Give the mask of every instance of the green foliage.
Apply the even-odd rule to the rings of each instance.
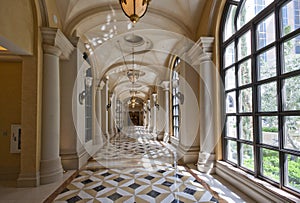
[[[265,132],[278,132],[278,128],[276,127],[262,127],[262,131]]]
[[[279,156],[278,152],[270,150],[264,149],[262,154],[263,158],[263,175],[276,181],[279,182]]]
[[[280,178],[279,171],[279,159],[278,152],[270,150],[264,149],[263,152],[263,175],[274,180],[279,181],[279,176]],[[288,170],[287,177],[288,175],[286,184],[295,189],[300,190],[300,157],[293,156],[288,154],[287,158]],[[248,161],[244,163],[247,164],[247,168],[251,166],[251,162],[249,159]]]
[[[288,158],[288,184],[292,187],[297,189],[300,190],[300,157],[293,156],[289,155]]]

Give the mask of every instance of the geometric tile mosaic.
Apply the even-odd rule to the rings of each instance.
[[[134,164],[125,165],[121,164],[108,168],[102,165],[101,162],[90,161],[86,167],[80,171],[78,177],[77,175],[65,189],[55,198],[54,202],[59,203],[97,203],[104,202],[129,203],[160,202],[165,203],[176,202],[219,202],[206,187],[201,184],[184,166],[174,166],[168,162],[157,162],[158,157],[173,158],[173,153],[159,142],[150,139],[146,140],[143,138],[136,139],[132,137],[120,137],[114,139],[106,146],[98,152],[94,160],[105,160],[112,165],[121,161],[124,159],[131,160]]]

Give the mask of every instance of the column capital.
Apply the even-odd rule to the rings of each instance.
[[[45,47],[49,48],[47,47],[51,46],[56,47],[61,50],[61,54],[58,56],[62,59],[69,59],[69,57],[71,53],[74,49],[74,47],[70,41],[67,38],[60,30],[56,28],[42,27],[41,29],[43,41],[43,45],[44,51],[48,51],[44,49],[46,48]]]
[[[170,85],[170,81],[163,81],[162,80],[161,85],[164,91],[169,91]]]
[[[204,52],[205,53],[211,52],[213,51],[213,47],[214,37],[200,37],[200,38],[197,42],[200,46]]]
[[[200,37],[199,39],[194,45],[188,52],[187,54],[188,56],[192,61],[192,65],[199,65],[199,62],[207,61],[212,59],[212,55],[213,47],[214,37]]]
[[[46,44],[43,44],[43,49],[44,53],[45,53],[57,56],[58,57],[60,57],[62,53],[62,52],[58,47]]]

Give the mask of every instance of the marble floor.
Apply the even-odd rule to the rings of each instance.
[[[156,140],[156,136],[140,128],[137,128],[115,136],[105,145],[91,158],[86,166],[78,172],[72,171],[67,172],[64,176],[64,180],[52,184],[44,185],[34,188],[18,188],[13,184],[4,184],[0,180],[0,203],[14,203],[23,202],[27,203],[52,202],[78,203],[119,202],[200,202],[220,203],[227,202],[237,203],[241,202],[254,202],[244,194],[241,193],[235,188],[218,177],[204,174],[197,171],[195,165],[178,165],[176,158],[176,151],[167,144]]]
[[[177,165],[176,157],[176,152],[160,142],[155,140],[155,136],[140,129],[120,134],[112,138],[109,143],[102,147],[89,162],[86,167],[79,172],[78,176],[57,195],[54,202],[59,203],[66,203],[85,202],[89,203],[108,202],[167,202],[165,203],[175,202],[246,202],[227,188],[227,193],[235,197],[233,198],[228,198],[220,191],[221,195],[210,187],[203,179],[209,180],[207,182],[213,183],[208,176],[204,176],[187,166],[183,166]]]

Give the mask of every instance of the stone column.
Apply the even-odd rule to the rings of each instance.
[[[111,138],[113,135],[114,137],[114,114],[113,109],[114,111],[113,107],[114,105],[112,104],[113,100],[112,102],[113,98],[112,100],[113,96],[113,93],[109,93],[109,100],[108,104],[109,102],[111,106],[109,109],[109,129]]]
[[[142,113],[143,117],[143,126],[145,130],[147,126],[147,114],[146,116],[147,110],[147,104],[145,101],[143,104],[143,115]]]
[[[74,48],[73,46],[60,30],[51,28],[42,28],[43,40],[43,85],[42,108],[42,127],[41,150],[40,175],[40,180],[41,184],[45,184],[54,182],[62,178],[63,174],[61,159],[59,155],[60,125],[60,86],[59,61],[60,57],[67,59]]]
[[[105,133],[107,137],[107,141],[110,142],[109,126],[109,109],[112,108],[108,106],[109,104],[109,91],[108,80],[106,80],[104,89],[105,91],[105,109],[106,107],[105,116]]]
[[[199,45],[202,52],[200,56],[198,56],[200,59],[200,65],[199,69],[200,75],[200,85],[199,96],[200,112],[201,118],[206,118],[200,121],[200,149],[197,166],[198,170],[205,173],[213,173],[215,164],[215,149],[217,132],[216,128],[216,124],[215,99],[217,98],[216,83],[216,72],[214,64],[212,62],[212,47],[214,38],[210,37],[201,37],[197,44]]]
[[[101,96],[101,91],[104,85],[103,83],[100,83],[97,88],[96,91],[96,104],[95,109],[96,107],[96,127],[95,132],[96,130],[95,144],[98,145],[102,145],[103,143],[103,134],[101,128],[102,116],[101,108],[104,108],[102,107]]]
[[[74,37],[70,39],[72,43],[75,48],[71,54],[69,60],[60,61],[60,127],[60,155],[62,163],[64,170],[76,170],[81,168],[88,161],[89,155],[83,146],[78,135],[76,130],[78,117],[80,117],[78,114],[78,110],[82,104],[79,104],[78,98],[77,87],[78,83],[76,83],[77,75],[79,68],[84,66],[89,67],[89,64],[84,61],[82,54],[78,48],[79,44],[79,38]]]
[[[157,94],[155,93],[152,94],[153,102],[153,133],[156,134],[157,132],[156,119],[157,121],[157,110],[155,104],[157,101]]]
[[[150,99],[148,99],[147,102],[147,128],[150,133],[151,127],[151,110]]]
[[[170,113],[169,108],[170,108],[169,101],[169,94],[170,94],[169,90],[169,86],[170,82],[168,81],[163,81],[162,84],[163,89],[165,96],[165,131],[163,140],[164,142],[168,142],[169,140],[170,133],[169,132],[169,124],[170,126],[169,119],[169,111]]]

